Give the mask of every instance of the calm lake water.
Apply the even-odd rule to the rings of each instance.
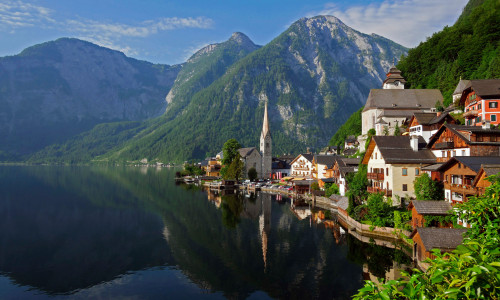
[[[406,258],[399,251],[364,243],[347,234],[336,224],[319,223],[306,206],[292,209],[291,200],[263,193],[256,195],[214,195],[191,186],[174,184],[174,170],[150,168],[58,167],[0,167],[0,299],[91,298],[95,299],[230,298],[264,299],[269,298],[309,298],[349,299],[368,278],[383,277],[394,272],[395,260],[403,262]]]

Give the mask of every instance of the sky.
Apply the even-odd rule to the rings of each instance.
[[[412,48],[447,25],[452,25],[458,18],[468,0],[355,0],[346,1],[294,0],[100,0],[0,0],[0,56],[15,55],[30,46],[64,37],[73,37],[89,41],[99,45],[124,52],[128,56],[155,63],[175,64],[184,62],[195,52],[206,45],[225,41],[236,31],[243,32],[257,45],[265,45],[284,31],[294,22],[303,17],[312,17],[318,15],[333,15],[352,28],[367,34],[375,33],[390,39],[406,47]]]

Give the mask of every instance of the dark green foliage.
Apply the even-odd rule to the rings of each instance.
[[[312,184],[311,182],[310,188],[311,190],[318,191],[320,190],[319,184],[317,182],[313,182]]]
[[[371,140],[372,136],[376,135],[376,132],[374,128],[372,128],[368,130],[367,134],[367,138],[365,144],[365,152]],[[384,134],[387,135],[388,135],[388,128],[386,127],[388,126],[384,127]],[[387,134],[385,134],[386,132]]]
[[[258,174],[256,169],[253,167],[248,170],[248,179],[251,181],[255,181],[253,180],[257,179]]]
[[[361,107],[358,111],[354,112],[344,124],[337,130],[335,134],[330,140],[329,145],[332,146],[338,146],[339,148],[343,148],[345,139],[351,135],[357,136],[361,135],[362,129],[362,124],[361,113],[364,107]]]
[[[231,162],[224,173],[223,175],[221,170],[222,178],[226,179],[230,179],[238,181],[241,177],[243,172],[244,166],[244,165],[239,154],[238,152]]]
[[[347,194],[348,197],[353,199],[356,204],[360,204],[367,198],[368,194],[367,189],[366,189],[369,183],[367,177],[367,165],[359,164],[358,172],[354,173],[349,173],[346,179],[349,188]]]
[[[381,227],[394,227],[394,212],[395,208],[388,203],[384,201],[384,195],[377,193],[373,193],[368,196],[367,203],[362,205],[357,206],[354,210],[353,216],[356,220],[376,226]]]
[[[326,183],[325,186],[325,196],[328,197],[329,197],[334,194],[337,195],[339,194],[340,190],[338,185],[334,183]]]
[[[396,210],[392,213],[394,213],[394,228],[406,230],[410,231],[412,228],[410,224],[411,216],[411,211],[402,211]]]
[[[190,175],[188,176],[198,175],[202,175],[204,174],[203,170],[194,164],[185,164],[184,167],[184,171],[180,174],[183,176]]]
[[[417,200],[444,200],[444,192],[443,185],[440,183],[431,179],[427,173],[422,173],[414,182],[414,189]]]
[[[226,141],[223,146],[223,155],[222,164],[227,165],[231,164],[232,161],[238,156],[239,156],[239,152],[238,151],[241,147],[240,143],[235,139],[234,138]]]
[[[440,89],[444,97],[444,106],[448,106],[452,100],[451,96],[460,79],[479,79],[500,78],[500,2],[496,0],[486,0],[482,1],[472,1],[466,7],[463,13],[454,25],[434,34],[419,46],[410,50],[407,57],[403,57],[397,65],[411,88],[435,88]]]
[[[243,200],[240,194],[234,194],[230,195],[223,195],[222,198],[221,208],[222,212],[222,219],[223,223],[226,227],[231,229],[235,228],[238,223],[240,223],[240,215],[243,210]]]
[[[396,123],[394,130],[394,136],[400,136],[401,134],[401,130],[398,124]]]

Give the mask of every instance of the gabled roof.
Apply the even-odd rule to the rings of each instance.
[[[481,168],[482,164],[493,166],[500,167],[500,156],[455,156],[442,165],[438,170],[441,172],[443,172],[458,162],[459,162],[473,171],[478,173]]]
[[[401,72],[401,71],[394,66],[392,66],[389,71],[386,75],[386,78],[383,83],[392,83],[396,81],[401,81],[399,82],[405,83],[406,82],[404,78],[402,77]]]
[[[435,201],[429,200],[425,201],[417,200],[412,200],[408,208],[409,209],[415,208],[417,212],[422,215],[447,215],[451,213],[449,212],[452,208],[451,204],[445,201]]]
[[[439,89],[372,89],[369,94],[363,112],[373,108],[384,109],[429,109],[435,107],[436,101],[443,102],[443,97]]]
[[[343,152],[344,155],[349,156],[354,155],[357,151],[357,149],[351,148],[347,149],[346,148]]]
[[[249,147],[247,148],[242,148],[238,149],[239,152],[241,157],[244,158],[252,154],[254,151],[258,153],[259,157],[260,156],[260,152],[254,147]]]
[[[483,134],[494,135],[500,137],[500,129],[484,129],[480,126],[471,126],[452,124],[443,124],[435,134],[431,137],[426,147],[430,149],[439,138],[439,137],[447,128],[458,137],[470,145],[495,145],[500,146],[500,142],[478,142],[470,140],[471,135],[479,133]]]
[[[500,165],[482,165],[474,180],[472,185],[475,186],[476,186],[483,176],[486,177],[498,174],[499,172],[500,174]]]
[[[358,166],[360,162],[360,158],[341,158],[341,161],[347,166],[349,165],[354,166]]]
[[[337,155],[316,155],[315,154],[314,159],[317,164],[327,165],[328,167],[332,167],[336,160]]]
[[[446,118],[451,119],[455,121],[455,119],[450,115],[449,114],[450,111],[445,111],[438,115],[438,113],[434,112],[416,112],[414,113],[414,117],[418,122],[421,125],[431,125],[436,124],[441,122]]]
[[[418,151],[414,151],[411,147],[410,142],[411,136],[373,136],[372,139],[363,159],[363,163],[366,164],[371,156],[376,145],[381,153],[385,163],[401,163],[416,164],[421,163],[428,164],[432,164],[436,162],[436,157],[429,149],[422,149],[425,145],[425,140],[420,136],[418,137],[419,149]]]
[[[447,228],[425,227],[417,227],[410,236],[411,239],[418,232],[426,250],[429,251],[433,249],[452,250],[454,249],[463,242],[463,235],[468,229]]]
[[[290,164],[291,165],[302,156],[303,157],[307,160],[312,163],[314,156],[313,154],[307,153],[302,153],[304,154],[300,154],[297,156],[295,158]]]
[[[461,79],[458,84],[456,88],[453,93],[453,95],[457,95],[457,94],[461,95],[464,89],[470,84],[470,80],[463,80]]]
[[[500,79],[484,79],[482,80],[469,80],[469,81],[464,90],[467,94],[467,90],[471,89],[475,91],[477,95],[483,99],[491,99],[500,98]]]

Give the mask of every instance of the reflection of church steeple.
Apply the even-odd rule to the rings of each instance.
[[[263,257],[264,265],[264,271],[267,267],[267,257],[268,237],[271,227],[271,199],[269,194],[260,193],[261,202],[262,206],[262,210],[259,219],[259,232],[261,236],[262,248]]]

